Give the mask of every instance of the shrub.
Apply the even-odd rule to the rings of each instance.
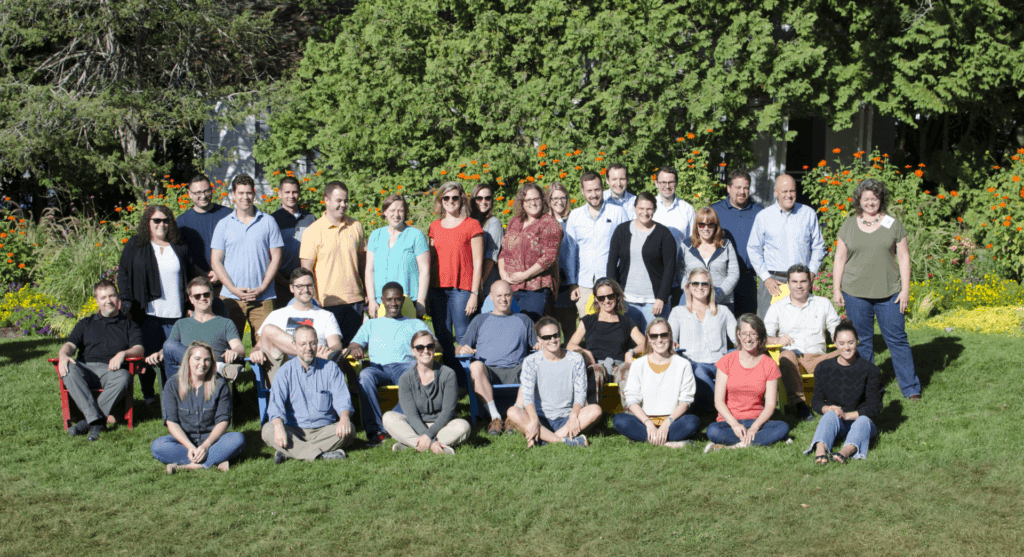
[[[0,325],[13,327],[24,335],[42,335],[51,336],[55,334],[47,321],[51,315],[71,316],[69,309],[51,297],[30,286],[23,286],[13,285],[0,302]]]
[[[37,229],[30,219],[26,219],[20,209],[15,206],[9,209],[0,205],[0,284],[25,283],[29,281],[34,267],[37,239]],[[8,204],[10,198],[6,198],[3,203]]]
[[[985,307],[1021,306],[1024,302],[1024,289],[1015,281],[991,274],[982,276],[979,282],[973,283],[957,279],[937,279],[912,283],[908,307],[914,319],[923,319],[935,314],[955,310],[967,311]]]
[[[92,296],[92,287],[100,278],[109,277],[111,269],[117,266],[123,243],[116,239],[119,235],[114,224],[106,223],[98,226],[75,216],[58,219],[53,212],[46,211],[39,225],[46,231],[46,240],[40,244],[37,268],[34,275],[42,292],[70,307],[82,307]]]

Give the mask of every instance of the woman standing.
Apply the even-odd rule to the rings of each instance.
[[[734,297],[733,293],[740,277],[740,262],[732,242],[726,239],[717,214],[711,207],[703,207],[697,212],[691,237],[683,241],[684,267],[687,271],[697,268],[709,269],[712,281],[719,286],[713,291],[717,304],[724,305],[732,311]]]
[[[873,421],[881,411],[883,396],[880,371],[874,364],[858,357],[857,348],[858,341],[856,329],[850,321],[845,320],[836,327],[835,341],[839,357],[822,362],[815,370],[815,386],[811,407],[822,416],[817,427],[810,446],[804,454],[815,453],[815,463],[823,465],[831,460],[845,464],[850,458],[865,459],[872,439],[878,435]],[[828,455],[838,435],[846,435],[841,450]]]
[[[500,277],[511,284],[514,298],[522,311],[536,323],[540,319],[558,287],[558,253],[562,235],[562,229],[550,213],[541,189],[535,183],[527,183],[517,193],[514,205],[514,215],[509,224],[498,261]]]
[[[143,213],[136,234],[125,243],[117,270],[117,282],[122,311],[142,328],[144,353],[149,357],[161,350],[176,320],[184,316],[187,308],[186,285],[195,275],[193,262],[186,245],[181,242],[179,230],[172,211],[164,205],[148,205]],[[143,369],[140,381],[145,403],[149,405],[155,403],[155,371],[148,373]],[[163,374],[161,381],[166,384],[168,378]]]
[[[382,204],[382,211],[388,226],[372,231],[368,241],[365,280],[367,291],[371,293],[368,315],[372,318],[376,317],[382,294],[382,285],[393,281],[401,284],[409,300],[414,300],[417,317],[422,317],[426,312],[425,307],[430,277],[430,253],[426,238],[421,231],[406,224],[408,208],[405,198],[397,193],[387,197]]]
[[[212,346],[204,342],[196,341],[190,344],[184,355],[185,364],[176,376],[172,376],[163,392],[162,402],[165,424],[170,434],[159,438],[152,443],[151,452],[155,458],[166,465],[166,473],[172,474],[179,469],[208,469],[216,466],[223,471],[229,471],[228,461],[240,455],[245,443],[244,435],[237,432],[227,432],[232,413],[232,395],[226,381],[217,376]]]
[[[711,293],[714,289],[714,283],[707,269],[700,267],[690,271],[685,287],[685,304],[673,309],[668,319],[678,347],[685,349],[685,355],[692,364],[694,374],[697,380],[697,404],[703,409],[714,409],[715,378],[717,371],[715,365],[728,351],[727,339],[737,345],[735,331],[737,322],[730,311],[722,311],[723,307],[718,305]]]
[[[739,349],[722,357],[716,365],[718,370],[715,387],[715,406],[719,413],[718,420],[708,426],[706,433],[710,442],[704,452],[726,447],[739,448],[754,445],[769,445],[782,440],[788,435],[789,427],[785,422],[770,420],[776,404],[778,381],[781,376],[778,366],[766,352],[765,345],[767,334],[763,321],[754,314],[745,314],[740,317],[736,335],[739,341]]]
[[[459,367],[454,350],[455,341],[462,338],[473,314],[477,311],[479,305],[484,249],[483,231],[477,221],[467,216],[468,198],[458,182],[447,182],[439,188],[434,205],[434,213],[441,218],[432,222],[429,233],[433,264],[433,280],[429,298],[430,312],[438,341],[441,345],[446,365],[454,369]]]
[[[577,283],[578,261],[578,252],[576,244],[565,232],[567,221],[571,208],[569,193],[561,182],[552,182],[548,188],[548,196],[552,214],[561,228],[562,234],[558,258],[558,269],[559,273],[558,290],[554,303],[554,314],[560,325],[562,331],[575,331],[577,323],[578,315],[575,302],[571,298],[572,287]]]
[[[628,411],[613,416],[613,425],[618,432],[633,441],[674,448],[680,448],[686,445],[685,440],[691,438],[700,428],[700,420],[696,415],[686,413],[694,399],[696,387],[690,364],[683,358],[673,353],[672,329],[664,318],[655,318],[647,328],[646,338],[649,354],[635,360],[624,388],[624,397]]]
[[[453,447],[468,439],[471,427],[467,421],[454,417],[458,395],[458,389],[455,372],[448,366],[436,364],[434,360],[436,341],[429,331],[423,330],[414,334],[411,341],[411,349],[417,363],[399,379],[399,406],[383,415],[384,429],[397,441],[391,449],[395,452],[411,448],[419,452],[430,451],[436,454],[454,455]]]
[[[494,198],[494,188],[487,184],[481,183],[476,185],[472,191],[470,202],[470,216],[478,222],[484,232],[484,242],[482,291],[485,297],[489,292],[491,284],[499,278],[497,264],[500,252],[503,247],[504,229],[499,219],[493,216]]]
[[[670,230],[664,225],[653,221],[656,204],[654,196],[646,191],[636,195],[635,204],[636,219],[619,225],[612,234],[606,271],[606,276],[620,283],[624,292],[625,300],[640,311],[644,317],[644,323],[637,324],[642,329],[656,317],[665,317],[669,314],[671,290],[676,271],[677,246]]]
[[[899,221],[886,213],[888,194],[884,183],[874,179],[867,179],[859,183],[853,195],[854,216],[849,216],[840,228],[833,269],[833,303],[839,307],[846,307],[848,317],[856,328],[859,338],[858,352],[861,358],[873,363],[873,332],[875,317],[892,357],[893,368],[904,397],[913,400],[921,400],[921,384],[916,372],[905,328],[904,313],[908,304],[911,271],[907,232]]]

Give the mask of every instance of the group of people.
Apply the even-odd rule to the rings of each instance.
[[[365,237],[361,223],[347,216],[348,188],[338,180],[326,184],[320,219],[298,206],[299,182],[288,176],[279,184],[280,209],[270,216],[256,209],[254,179],[242,174],[232,180],[233,209],[213,203],[211,181],[199,175],[187,185],[193,206],[175,220],[169,208],[150,204],[123,251],[116,284],[101,281],[94,290],[100,312],[81,321],[60,351],[59,370],[85,418],[68,431],[96,440],[131,380],[121,365],[126,357],[146,357],[140,382],[147,405],[156,402],[155,375],[161,373],[163,415],[169,434],[153,443],[153,453],[168,469],[222,467],[242,450],[244,439],[227,431],[232,402],[225,381],[235,378],[246,355],[239,335],[249,323],[253,349],[247,357],[265,370],[271,393],[262,439],[275,450],[275,461],[343,458],[353,438],[353,400],[358,399],[369,446],[394,438],[393,448],[448,454],[469,435],[469,423],[454,416],[459,387],[468,388],[462,362],[490,418],[487,433],[522,432],[529,446],[554,442],[587,447],[585,432],[602,414],[597,402],[607,381],[618,382],[624,412],[613,417],[614,428],[634,441],[681,447],[701,429],[695,410],[718,411],[717,421],[708,426],[709,449],[771,444],[788,436],[788,425],[770,419],[780,378],[803,420],[824,413],[811,450],[824,461],[864,457],[881,403],[881,375],[872,362],[874,320],[877,316],[904,397],[921,399],[903,323],[911,273],[905,229],[887,212],[887,190],[877,179],[860,183],[836,245],[833,301],[813,294],[813,281],[826,252],[814,210],[796,202],[796,182],[787,174],[776,179],[776,203],[764,209],[750,198],[750,175],[735,171],[727,178],[728,197],[698,210],[676,195],[676,171],[660,167],[655,176],[658,195],[629,193],[627,168],[616,164],[607,168],[607,191],[599,174],[586,171],[580,181],[586,205],[570,210],[568,190],[560,183],[523,185],[514,198],[512,218],[506,228],[493,215],[495,188],[480,183],[469,197],[457,181],[440,185],[434,203],[435,219],[426,235],[405,223],[409,206],[400,194],[387,197],[380,208],[388,224]],[[504,420],[495,402],[493,385],[520,384],[516,401]],[[397,384],[400,404],[382,416],[376,389]],[[801,372],[817,375],[813,400],[804,398]],[[846,428],[849,444],[831,456],[832,439]],[[765,351],[768,343],[782,345],[778,367]],[[841,322],[832,304],[846,307],[851,323]],[[100,400],[93,399],[88,387],[103,386]],[[348,360],[365,360],[358,376]],[[826,332],[838,349],[827,354]]]

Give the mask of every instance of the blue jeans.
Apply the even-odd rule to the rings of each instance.
[[[647,325],[657,317],[667,318],[672,308],[670,304],[667,302],[663,304],[662,314],[654,315],[653,311],[654,303],[629,303],[628,305],[637,310],[642,316],[642,321],[636,323],[641,333],[645,333]]]
[[[860,357],[873,363],[873,343],[874,321],[876,317],[883,338],[891,354],[893,369],[903,395],[907,397],[921,394],[921,383],[916,374],[914,363],[905,328],[905,317],[899,310],[899,305],[895,303],[898,293],[889,298],[875,299],[859,298],[845,293],[843,295],[848,316],[857,331],[859,342],[857,350]]]
[[[471,320],[465,313],[465,307],[471,295],[469,291],[456,289],[431,288],[429,296],[430,313],[436,338],[442,350],[444,364],[455,370],[461,370],[461,365],[455,357],[455,343],[462,338]],[[456,373],[460,387],[465,387],[466,380],[463,373]]]
[[[647,430],[644,424],[634,414],[624,412],[613,415],[613,426],[619,433],[636,442],[647,442]],[[700,420],[697,416],[690,414],[684,414],[669,426],[668,441],[680,441],[691,438],[700,428]]]
[[[518,303],[521,312],[529,317],[535,324],[543,315],[551,297],[551,290],[547,287],[536,291],[524,290],[520,290],[513,292],[513,299]]]
[[[171,340],[167,340],[163,345],[163,349],[164,369],[167,377],[169,378],[177,374],[186,351],[187,347],[179,342]]]
[[[163,318],[147,315],[142,325],[144,355],[148,356],[161,350],[177,319],[171,318]],[[158,368],[161,375],[161,385],[165,384],[169,376],[160,366],[156,366],[140,376],[140,385],[144,397],[155,397],[155,390],[154,385]]]
[[[221,463],[235,458],[240,454],[245,444],[244,435],[238,432],[225,432],[208,450],[206,460],[202,463],[203,467],[208,469]],[[188,449],[182,445],[172,435],[165,435],[154,440],[151,446],[151,451],[155,459],[165,464],[173,464],[184,465],[191,464],[188,455]]]
[[[811,454],[814,450],[815,444],[821,442],[826,446],[826,452],[830,451],[839,435],[845,435],[843,445],[853,445],[858,449],[852,458],[857,459],[865,459],[869,448],[870,440],[878,435],[877,429],[870,418],[861,415],[855,420],[841,420],[835,412],[830,411],[823,415],[816,429],[809,448],[803,454]]]
[[[361,302],[356,303],[335,305],[322,308],[332,313],[335,317],[341,333],[342,339],[341,347],[347,347],[357,333],[363,322],[363,313],[365,309],[365,303]]]
[[[786,438],[790,428],[785,422],[773,420],[765,422],[755,436],[753,444],[763,446],[770,445]],[[707,428],[706,434],[709,440],[715,443],[725,445],[735,445],[741,440],[736,436],[731,427],[726,421],[711,423]],[[748,428],[757,420],[737,420],[744,427]]]
[[[377,397],[377,390],[380,386],[397,384],[401,376],[416,364],[409,362],[402,362],[386,364],[376,364],[371,362],[360,372],[358,382],[363,427],[368,437],[384,432],[382,421],[382,414]]]
[[[714,364],[695,362],[691,362],[696,383],[696,390],[694,404],[694,408],[707,411],[714,409],[714,396],[717,368]]]

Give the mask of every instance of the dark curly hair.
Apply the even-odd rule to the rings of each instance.
[[[852,204],[858,216],[863,213],[860,203],[862,194],[867,191],[871,191],[879,200],[880,204],[878,213],[885,213],[887,208],[889,197],[886,186],[882,181],[874,179],[865,179],[859,183],[852,197]]]
[[[155,213],[160,212],[169,219],[167,235],[167,240],[171,243],[177,244],[180,243],[180,232],[173,213],[167,206],[155,204],[151,204],[146,207],[141,218],[136,232],[137,242],[146,243],[151,242],[150,227],[150,221]]]

